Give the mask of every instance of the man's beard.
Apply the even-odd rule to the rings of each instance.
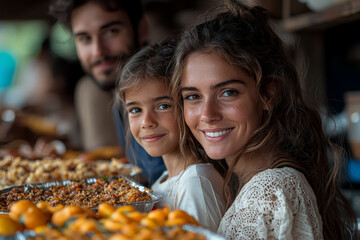
[[[90,64],[90,70],[85,70],[88,75],[99,88],[105,91],[109,91],[114,89],[116,85],[116,79],[119,74],[120,76],[120,72],[122,67],[126,61],[130,56],[129,54],[121,54],[117,56],[106,56],[101,60],[96,61]],[[112,69],[111,70],[105,71],[105,75],[109,75],[114,74],[113,79],[104,83],[103,83],[92,74],[91,69],[95,66],[107,60],[114,61],[116,61],[116,65],[115,69],[116,70]],[[115,70],[115,74],[114,73]]]

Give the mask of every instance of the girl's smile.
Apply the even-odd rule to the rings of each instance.
[[[173,103],[167,87],[161,79],[143,79],[141,86],[135,86],[125,91],[125,103],[129,118],[130,129],[134,137],[145,150],[152,156],[161,156],[175,152],[178,150],[179,140],[179,133],[173,110]]]

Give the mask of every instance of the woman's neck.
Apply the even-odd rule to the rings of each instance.
[[[182,155],[179,150],[174,152],[166,154],[162,156],[163,158],[164,163],[168,172],[168,177],[170,178],[177,175],[187,167],[189,166],[200,162],[201,161],[197,160],[190,156],[182,156]]]
[[[260,172],[270,168],[271,164],[272,154],[253,154],[249,156],[241,156],[233,170],[234,174],[236,175],[239,180],[239,185],[242,186],[248,182],[253,176]],[[226,160],[226,161],[230,168],[231,164],[236,160],[229,159]]]

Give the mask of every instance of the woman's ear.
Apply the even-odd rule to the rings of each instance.
[[[272,80],[268,82],[264,88],[263,94],[262,97],[264,101],[264,110],[268,111],[270,110],[275,98],[275,96],[277,92],[277,82],[276,80]]]
[[[138,27],[138,36],[139,46],[144,46],[146,42],[149,35],[149,26],[148,22],[145,17],[142,17],[139,22]]]

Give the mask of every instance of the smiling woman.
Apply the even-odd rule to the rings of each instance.
[[[250,7],[236,0],[228,0],[225,8],[214,10],[215,16],[183,33],[176,49],[176,63],[172,80],[173,97],[180,116],[181,146],[192,145],[202,147],[211,159],[225,159],[229,167],[225,180],[227,184],[226,193],[229,208],[220,222],[218,231],[228,239],[348,239],[356,228],[354,214],[347,201],[338,189],[336,183],[336,177],[339,166],[338,150],[332,149],[335,160],[334,169],[330,169],[326,148],[327,144],[322,128],[319,113],[304,101],[297,72],[283,43],[267,22],[267,14],[262,7]],[[236,190],[230,180],[233,176],[237,176]],[[237,195],[234,201],[231,190],[235,190]]]
[[[252,134],[258,127],[262,117],[262,103],[256,89],[255,81],[248,76],[244,71],[235,68],[228,64],[225,60],[215,53],[208,53],[199,51],[191,54],[186,58],[184,69],[181,92],[184,103],[184,114],[185,120],[192,133],[202,146],[210,157],[214,159],[222,159],[236,154],[240,148],[244,147],[249,140]]]

